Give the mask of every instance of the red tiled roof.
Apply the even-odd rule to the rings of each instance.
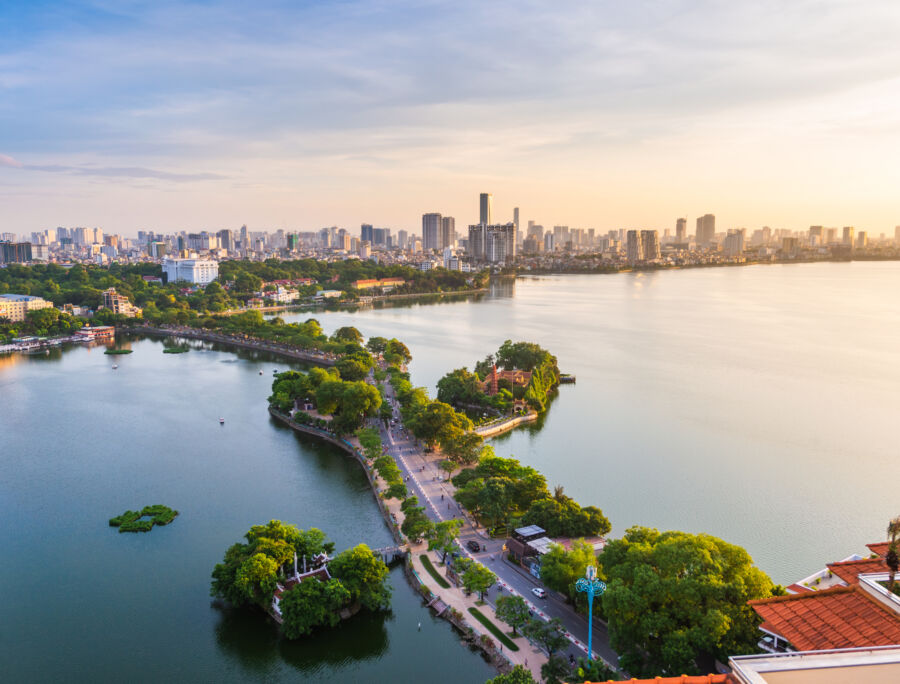
[[[799,584],[795,583],[794,584],[788,585],[785,589],[790,593],[799,593],[810,592],[814,590]]]
[[[889,546],[889,542],[885,541],[886,542],[871,543],[866,545],[870,550],[873,553],[883,558],[886,556]]]
[[[750,606],[758,613],[769,626],[768,630],[780,634],[798,650],[813,650],[900,644],[900,617],[869,596],[857,584],[849,587],[838,587],[815,592],[782,596],[749,602]]]
[[[739,680],[730,674],[712,674],[696,676],[683,675],[676,677],[658,677],[647,679],[638,679],[634,678],[626,681],[635,684],[739,684]],[[587,682],[584,684],[593,684]],[[601,683],[592,683],[595,684],[603,684]]]
[[[835,575],[848,584],[858,584],[858,575],[863,574],[886,572],[888,569],[883,559],[877,558],[875,559],[866,559],[850,561],[844,561],[827,564],[827,566]]]

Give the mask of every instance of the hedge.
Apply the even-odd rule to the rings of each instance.
[[[505,634],[475,607],[470,607],[467,611],[471,614],[483,625],[505,646],[512,651],[518,651],[519,647]]]
[[[437,583],[441,588],[450,588],[450,585],[445,578],[440,575],[434,567],[429,557],[422,553],[419,558],[423,566]]]

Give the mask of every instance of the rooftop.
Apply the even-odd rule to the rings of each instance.
[[[862,574],[880,573],[888,570],[887,566],[882,558],[877,558],[873,559],[865,559],[848,561],[844,561],[832,563],[827,566],[834,574],[847,584],[854,584],[858,583],[858,576]]]
[[[782,637],[798,650],[814,650],[878,646],[900,644],[900,617],[857,585],[846,587],[836,587],[820,591],[782,596],[748,602],[764,621],[764,629]]]
[[[0,298],[9,301],[14,301],[23,302],[39,300],[41,299],[40,297],[20,294],[1,294]]]

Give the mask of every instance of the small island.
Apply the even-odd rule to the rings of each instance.
[[[108,349],[104,351],[104,354],[109,355],[122,355],[129,354],[133,353],[133,350],[127,349]]]
[[[466,368],[453,370],[438,381],[438,400],[465,412],[477,421],[486,414],[492,414],[496,417],[527,413],[533,411],[540,413],[547,409],[551,393],[560,384],[560,374],[555,356],[535,343],[506,340],[496,353],[475,364],[473,373]]]
[[[328,541],[324,533],[316,528],[304,530],[278,520],[271,520],[267,524],[253,526],[245,535],[246,542],[236,543],[227,550],[223,562],[216,565],[212,573],[211,596],[227,601],[232,606],[257,606],[271,615],[280,623],[286,638],[295,639],[311,633],[316,627],[333,627],[363,609],[372,611],[385,610],[390,604],[391,590],[387,583],[388,567],[364,543],[333,556],[334,544]]]
[[[188,347],[181,346],[177,347],[167,347],[163,349],[163,354],[178,354],[187,353],[191,349]]]
[[[180,513],[164,505],[149,505],[138,511],[127,510],[122,514],[109,520],[110,527],[119,527],[119,532],[148,532],[156,525],[164,526],[170,524]]]

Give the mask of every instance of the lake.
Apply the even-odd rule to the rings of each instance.
[[[497,281],[485,297],[437,304],[414,304],[315,314],[327,332],[351,324],[367,335],[397,336],[410,346],[412,380],[436,395],[435,383],[447,370],[475,364],[507,339],[537,342],[557,355],[561,371],[576,374],[578,384],[562,386],[540,429],[521,429],[492,441],[498,455],[512,455],[537,468],[579,502],[601,506],[618,534],[633,525],[709,533],[748,549],[760,567],[780,583],[790,583],[852,553],[865,553],[865,543],[884,539],[888,519],[900,514],[900,498],[892,486],[900,474],[895,423],[900,412],[900,262],[852,262],[695,269],[606,275],[564,275]],[[311,313],[283,315],[284,320],[303,320]]]

